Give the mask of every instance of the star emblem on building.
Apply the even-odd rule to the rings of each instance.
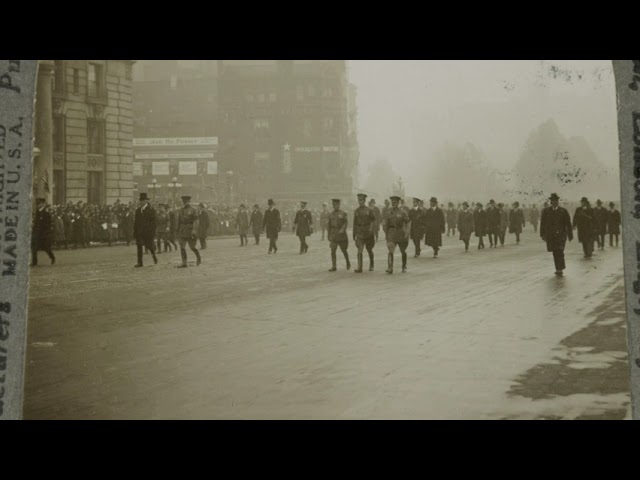
[[[291,148],[290,144],[286,143],[284,146],[284,150],[285,152],[289,152],[290,150],[290,146]]]

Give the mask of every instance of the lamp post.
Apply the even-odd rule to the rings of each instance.
[[[161,184],[158,184],[156,179],[154,177],[151,184],[147,184],[148,189],[152,191],[153,201],[155,204],[156,196],[156,190],[161,188]]]
[[[177,190],[182,187],[182,184],[177,182],[177,177],[173,177],[171,182],[167,185],[171,191],[172,193],[173,204],[173,208],[177,207],[176,206],[176,200]]]
[[[228,205],[231,205],[232,199],[232,187],[231,182],[233,175],[233,171],[227,171],[226,173],[227,177],[227,181],[228,199]]]

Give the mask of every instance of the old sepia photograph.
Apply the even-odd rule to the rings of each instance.
[[[621,180],[616,84],[610,60],[37,60],[33,125],[32,203],[23,418],[35,420],[622,420],[632,418],[622,233]],[[14,151],[7,146],[21,129],[0,129],[0,164]],[[1,61],[0,88],[17,88],[8,63]],[[0,207],[9,209],[11,196],[4,194]],[[1,168],[2,186],[12,178]]]

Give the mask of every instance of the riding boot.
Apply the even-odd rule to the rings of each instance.
[[[346,262],[346,266],[347,270],[350,270],[351,266],[348,253],[349,252],[345,251],[343,252]]]
[[[332,272],[337,270],[336,266],[337,262],[337,256],[335,251],[331,251],[331,255],[332,267],[329,271],[331,271]]]
[[[179,268],[183,268],[187,267],[187,253],[185,249],[181,249],[181,253],[182,263],[179,267]]]
[[[355,272],[353,273],[362,273],[363,255],[362,253],[358,252],[357,257],[357,269],[353,271]]]
[[[373,253],[369,253],[369,258],[370,262],[369,271],[374,271],[374,257]]]
[[[403,273],[407,271],[407,256],[406,252],[402,252],[402,271]]]
[[[201,263],[201,256],[199,251],[197,250],[194,251],[194,252],[196,256],[196,265],[200,265]]]
[[[393,273],[393,264],[394,260],[393,255],[392,253],[388,253],[388,268],[386,271],[386,273],[391,274]]]

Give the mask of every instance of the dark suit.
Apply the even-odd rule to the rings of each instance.
[[[613,246],[613,237],[615,234],[616,242],[616,247],[618,244],[618,237],[620,233],[621,215],[619,211],[614,209],[608,212],[607,221],[607,229],[609,234],[610,240],[610,245]]]
[[[206,240],[210,223],[209,213],[205,210],[200,210],[198,213],[198,237],[200,244],[201,249],[206,249],[207,245]]]
[[[519,209],[512,209],[509,216],[509,233],[514,233],[516,236],[516,240],[518,244],[520,240],[520,234],[522,233],[525,223],[525,219],[523,210]],[[536,227],[537,229],[537,222]]]
[[[595,239],[597,239],[598,247],[602,249],[604,248],[605,238],[607,227],[608,213],[606,209],[602,207],[597,207],[593,209],[593,226]]]
[[[498,238],[500,231],[500,226],[501,218],[499,210],[495,207],[491,207],[486,209],[486,224],[487,232],[489,237],[490,245],[493,246],[493,245],[497,246],[498,242]]]
[[[426,217],[425,210],[419,207],[417,208],[412,208],[409,212],[409,217],[411,221],[410,232],[410,236],[414,244],[416,257],[420,256],[421,251],[420,244],[426,232]]]
[[[249,223],[254,235],[255,239],[255,245],[259,245],[260,237],[263,227],[263,214],[258,210],[254,210],[251,214]]]
[[[430,207],[426,209],[424,213],[425,235],[425,245],[432,247],[434,251],[434,256],[437,256],[439,248],[442,246],[442,235],[446,230],[444,211],[437,207],[433,208]]]
[[[469,247],[469,243],[471,235],[474,231],[474,215],[470,209],[465,210],[459,210],[457,217],[457,226],[460,236],[460,240],[464,241],[465,247],[465,251],[467,251]]]
[[[585,257],[591,257],[594,249],[594,235],[593,214],[593,210],[589,207],[584,208],[580,206],[575,212],[573,220],[573,228],[578,230],[578,241],[582,244]]]
[[[485,210],[476,209],[473,214],[474,224],[475,236],[479,238],[478,249],[484,248],[484,243],[483,238],[486,234],[487,220],[487,215]]]
[[[573,238],[573,234],[571,220],[568,211],[561,207],[554,208],[548,207],[542,210],[540,226],[540,235],[547,245],[547,251],[553,253],[556,271],[561,271],[565,269],[564,250],[567,238],[570,242]]]
[[[55,261],[55,257],[52,251],[53,231],[53,221],[51,213],[49,212],[47,208],[37,209],[35,213],[31,240],[32,260],[32,265],[38,265],[37,252],[41,250],[45,251],[51,260],[52,265]]]
[[[151,252],[155,262],[157,262],[155,253],[154,238],[156,231],[156,215],[154,210],[149,203],[137,208],[135,212],[134,225],[134,237],[136,241],[137,251],[138,265],[142,266],[143,264],[142,256],[143,252],[143,246]]]
[[[306,242],[306,237],[311,235],[313,226],[313,221],[311,213],[308,210],[304,209],[296,212],[294,223],[295,232],[298,237],[300,241],[300,253],[304,253],[308,250],[308,246]]]
[[[280,212],[275,208],[271,209],[267,209],[264,214],[263,219],[263,228],[266,232],[266,235],[270,242],[269,249],[269,253],[273,252],[277,252],[277,243],[278,235],[280,231],[282,226]]]

